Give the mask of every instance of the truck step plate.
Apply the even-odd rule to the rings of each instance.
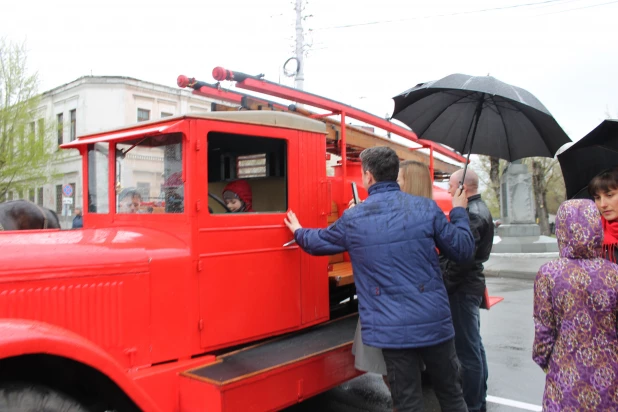
[[[307,359],[352,343],[358,319],[358,314],[353,314],[309,329],[305,331],[284,336],[222,356],[215,363],[187,371],[183,375],[212,383],[216,385],[223,385],[280,367]]]

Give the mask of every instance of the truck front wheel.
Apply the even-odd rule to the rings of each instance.
[[[5,384],[0,387],[0,411],[7,412],[90,412],[77,402],[68,396],[41,385],[29,384]]]

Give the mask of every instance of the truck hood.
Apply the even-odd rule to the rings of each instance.
[[[109,228],[54,231],[24,231],[0,232],[0,281],[5,282],[14,280],[23,275],[29,275],[27,279],[41,279],[62,276],[72,276],[76,274],[107,275],[148,272],[149,264],[153,257],[160,258],[189,255],[189,248],[183,241],[164,232],[151,229],[126,227],[128,228]]]

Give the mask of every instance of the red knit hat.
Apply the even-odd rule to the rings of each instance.
[[[229,193],[226,197],[226,192],[230,192],[234,194],[233,198],[235,197],[239,199],[243,202],[245,206],[242,211],[247,212],[253,212],[252,205],[252,195],[251,188],[248,183],[244,180],[239,180],[228,183],[230,184],[226,185],[223,191],[223,199],[230,198]]]

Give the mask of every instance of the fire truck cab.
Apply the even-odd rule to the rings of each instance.
[[[226,112],[177,117],[84,137],[63,147],[79,150],[83,157],[84,223],[83,230],[0,233],[0,244],[4,252],[0,258],[0,373],[3,383],[28,382],[57,390],[86,406],[102,404],[110,410],[126,410],[127,405],[143,410],[239,410],[276,410],[358,375],[347,348],[356,321],[350,317],[340,320],[348,329],[327,324],[321,328],[340,329],[326,343],[312,338],[296,340],[296,353],[267,350],[267,344],[258,345],[259,357],[245,349],[217,358],[221,351],[328,322],[330,315],[328,257],[311,257],[294,245],[284,246],[292,237],[283,223],[285,212],[292,208],[307,226],[325,227],[332,208],[325,164],[325,126],[322,122],[287,113],[266,111],[258,112]],[[229,213],[220,197],[225,184],[244,178],[252,188],[254,213]],[[106,385],[93,387],[98,380],[106,381]]]

